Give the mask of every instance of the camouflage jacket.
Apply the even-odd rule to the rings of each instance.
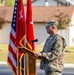
[[[63,69],[63,59],[64,53],[63,42],[62,37],[57,34],[56,35],[50,36],[48,37],[45,44],[43,49],[41,53],[42,53],[42,58],[40,64],[40,69],[42,69],[52,71],[62,71]]]

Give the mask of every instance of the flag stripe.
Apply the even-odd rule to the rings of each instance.
[[[8,56],[8,62],[11,62],[9,64],[11,67],[15,75],[16,73],[16,69],[12,63],[12,61]]]
[[[14,36],[12,37],[16,38],[16,34],[14,29],[11,27],[11,32],[10,33]]]
[[[12,61],[12,63],[16,68],[16,61],[13,57],[13,55],[9,50],[8,54],[9,52],[9,57]]]
[[[15,44],[15,41],[11,41],[16,39],[14,37],[12,34],[12,33],[9,34],[11,35],[10,38],[11,38],[10,42],[14,42],[12,43]]]
[[[10,52],[13,54],[13,58],[16,60],[17,60],[16,55],[11,46],[9,45]]]
[[[16,55],[16,50],[15,50],[15,43],[13,43],[13,40],[10,39],[10,44],[9,44],[12,48]],[[14,42],[15,42],[15,41]]]

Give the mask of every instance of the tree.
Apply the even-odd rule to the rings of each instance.
[[[14,6],[14,4],[15,0],[5,0],[1,0],[1,3],[3,3],[3,1],[5,1],[5,6]],[[23,0],[24,6],[27,2],[27,0]]]
[[[2,29],[3,25],[8,22],[2,17],[0,17],[0,29]]]
[[[14,6],[14,4],[15,0],[2,0],[5,1],[5,6]]]
[[[0,0],[1,3],[3,0]]]
[[[24,5],[27,4],[27,0],[23,0]]]
[[[57,18],[58,24],[58,29],[62,29],[60,30],[65,29],[69,26],[70,20],[68,14],[65,14],[61,12],[59,15],[55,15],[56,20]]]

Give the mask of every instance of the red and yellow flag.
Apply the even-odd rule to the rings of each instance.
[[[33,19],[32,12],[32,7],[31,0],[27,0],[27,7],[26,20],[26,26],[27,30],[26,35],[27,33],[26,37],[27,41],[27,48],[31,50],[35,50],[35,47],[34,42],[32,42],[30,41],[35,40],[34,31]]]

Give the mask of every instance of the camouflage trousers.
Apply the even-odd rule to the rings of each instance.
[[[62,75],[62,73],[53,71],[49,71],[45,70],[45,75]]]

